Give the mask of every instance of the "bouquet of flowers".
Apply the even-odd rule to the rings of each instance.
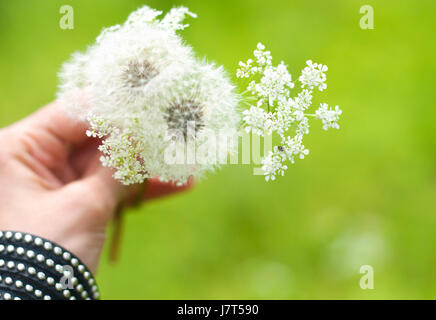
[[[309,132],[309,117],[319,118],[325,128],[339,128],[337,123],[341,111],[337,105],[333,110],[323,103],[313,114],[307,113],[312,101],[312,92],[316,87],[320,92],[326,88],[326,66],[308,61],[299,79],[302,89],[293,99],[290,94],[294,84],[285,64],[273,66],[271,55],[260,43],[254,52],[255,59],[240,63],[236,78],[250,81],[245,91],[239,94],[223,68],[196,57],[191,47],[184,43],[178,32],[189,26],[182,21],[188,16],[194,18],[195,14],[183,7],[172,9],[160,20],[161,12],[145,6],[130,14],[125,23],[104,29],[93,44],[84,52],[74,53],[69,61],[64,63],[59,74],[60,82],[57,96],[71,116],[89,122],[88,135],[100,139],[101,163],[115,169],[114,178],[127,185],[141,182],[152,177],[157,177],[162,181],[173,181],[183,185],[192,176],[197,178],[217,167],[216,163],[189,161],[182,163],[171,163],[166,159],[178,149],[173,147],[176,142],[182,142],[182,149],[188,143],[206,151],[213,140],[207,138],[211,133],[221,130],[238,130],[241,126],[248,132],[260,135],[278,133],[282,143],[266,154],[262,162],[266,180],[273,180],[287,169],[286,161],[294,162],[295,157],[303,158],[309,152],[303,145],[303,136]],[[217,158],[226,157],[228,153],[237,152],[237,145],[224,149],[217,149]],[[248,109],[240,113],[238,105],[248,105]]]

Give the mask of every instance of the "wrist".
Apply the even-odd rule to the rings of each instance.
[[[94,278],[86,266],[73,254],[64,248],[48,240],[27,233],[8,231],[0,231],[0,297],[4,299],[26,299],[49,300],[54,299],[58,300],[99,299],[99,292]]]

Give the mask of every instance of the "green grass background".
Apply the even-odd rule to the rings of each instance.
[[[311,151],[310,155],[290,168],[284,177],[273,183],[266,183],[262,177],[253,175],[250,166],[228,166],[200,183],[194,190],[186,194],[145,204],[127,216],[120,260],[115,266],[107,263],[107,247],[97,277],[104,299],[176,298],[195,299],[235,298],[298,299],[436,298],[436,181],[435,36],[435,1],[353,0],[316,1],[312,0],[174,1],[92,0],[0,0],[0,126],[7,126],[54,99],[60,65],[74,50],[83,49],[95,39],[102,27],[123,22],[129,13],[142,4],[165,10],[182,3],[200,15],[182,35],[200,54],[223,65],[233,74],[238,60],[248,58],[257,42],[262,41],[272,50],[275,61],[285,60],[295,79],[308,58],[328,65],[328,90],[317,94],[317,100],[340,105],[344,112],[339,131],[324,131],[314,123],[305,144]],[[62,4],[71,4],[75,11],[75,30],[59,29],[59,9]],[[375,14],[375,30],[359,29],[359,7],[371,3]],[[361,290],[359,268],[365,264],[373,265],[375,274],[375,290]]]

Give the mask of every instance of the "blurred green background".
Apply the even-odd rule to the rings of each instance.
[[[261,176],[254,176],[250,166],[228,166],[200,183],[191,192],[171,198],[147,203],[127,216],[120,260],[115,266],[108,263],[106,247],[98,277],[103,299],[213,299],[217,298],[266,299],[303,299],[436,298],[436,200],[435,19],[436,2],[432,0],[411,1],[337,0],[327,1],[297,0],[147,1],[121,0],[0,0],[0,126],[11,124],[52,100],[56,92],[57,70],[73,51],[83,49],[95,39],[102,27],[123,22],[131,11],[144,4],[166,11],[174,5],[183,4],[200,15],[182,35],[199,54],[224,65],[233,74],[238,61],[249,57],[257,42],[262,41],[273,53],[275,61],[285,60],[296,79],[308,58],[328,65],[328,91],[316,94],[317,100],[340,105],[344,112],[340,130],[324,131],[314,123],[305,144],[311,151],[310,155],[290,168],[284,177],[267,184]],[[372,4],[375,15],[375,30],[363,30],[359,28],[360,6]],[[64,3],[74,7],[75,30],[61,30],[59,8]],[[366,263],[374,267],[375,290],[361,290],[359,268]]]

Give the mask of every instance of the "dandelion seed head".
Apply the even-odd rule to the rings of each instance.
[[[130,61],[127,65],[124,70],[123,77],[125,82],[128,87],[133,88],[143,87],[145,85],[153,78],[159,73],[151,64],[144,60],[140,62],[136,61]]]
[[[204,116],[203,108],[200,104],[193,100],[185,99],[178,102],[175,102],[169,106],[164,114],[165,119],[168,125],[168,129],[178,130],[182,130],[185,139],[187,138],[188,124],[193,123],[194,125],[195,133],[201,130],[205,126],[203,118]]]

